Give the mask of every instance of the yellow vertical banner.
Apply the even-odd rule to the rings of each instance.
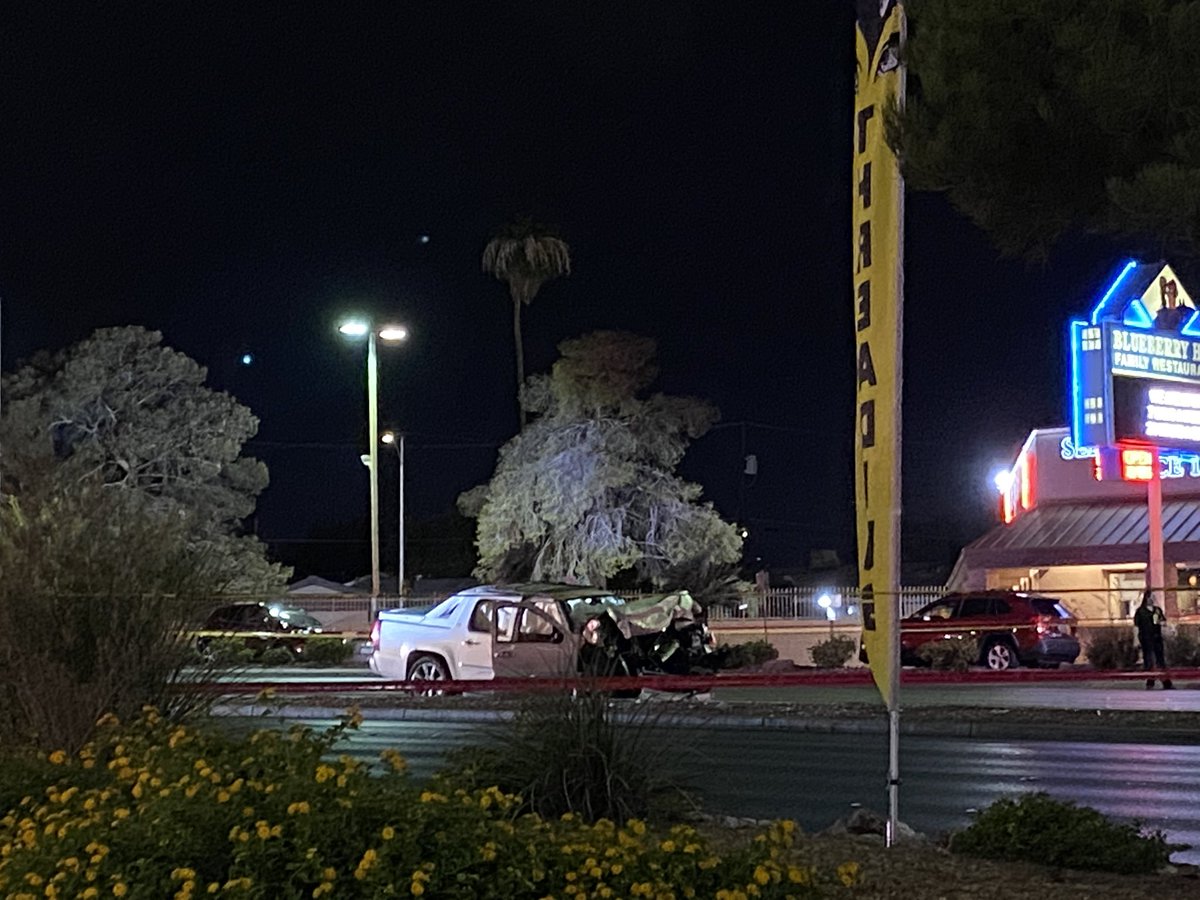
[[[894,103],[903,104],[905,84],[901,56],[906,26],[903,5],[895,0],[857,0],[855,101],[853,135],[853,303],[856,357],[855,487],[859,583],[862,597],[863,639],[873,677],[889,709],[894,706],[899,663],[896,633],[899,617],[902,336],[904,190],[898,163],[885,138],[885,113]]]

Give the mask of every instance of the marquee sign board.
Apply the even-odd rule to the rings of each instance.
[[[1200,452],[1200,316],[1170,267],[1162,263],[1144,264],[1128,262],[1086,319],[1071,322],[1069,332],[1071,359],[1071,427],[1073,443],[1079,447],[1112,447],[1122,444],[1140,444]]]

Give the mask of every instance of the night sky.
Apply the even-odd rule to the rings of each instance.
[[[364,352],[333,332],[339,313],[360,308],[409,325],[408,345],[381,351],[381,422],[407,431],[409,522],[449,513],[458,493],[490,476],[497,447],[516,431],[510,302],[505,286],[480,272],[480,254],[493,228],[523,213],[557,226],[572,246],[573,276],[548,284],[524,316],[528,372],[545,371],[560,340],[603,327],[635,331],[658,339],[663,391],[700,395],[720,407],[723,424],[694,446],[683,467],[725,515],[749,526],[748,560],[779,568],[805,564],[811,549],[832,548],[853,559],[853,358],[849,212],[853,23],[850,3],[453,3],[323,4],[315,11],[298,4],[12,4],[0,40],[0,229],[3,368],[39,349],[64,347],[104,325],[145,324],[209,368],[210,382],[248,404],[262,421],[252,453],[269,463],[272,484],[260,500],[256,531],[301,572],[357,567],[364,554],[366,504]],[[995,520],[990,472],[1009,459],[1030,428],[1064,423],[1064,319],[1085,306],[1121,251],[1098,242],[1075,241],[1039,267],[999,259],[984,237],[936,196],[908,196],[904,519],[909,558],[945,562]],[[743,477],[743,453],[758,455],[759,475]]]

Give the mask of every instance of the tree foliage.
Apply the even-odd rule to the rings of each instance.
[[[95,483],[108,491],[137,494],[139,513],[163,521],[188,520],[191,552],[227,561],[227,590],[254,590],[276,585],[283,572],[266,562],[260,543],[239,533],[241,520],[253,512],[257,495],[268,485],[266,466],[241,454],[244,443],[256,433],[258,420],[231,396],[204,387],[206,370],[184,354],[162,345],[161,334],[138,327],[105,328],[64,351],[39,355],[3,381],[4,403],[0,420],[3,491],[27,502],[45,502]]]
[[[997,0],[966,4],[959,0],[911,0],[908,57],[911,77],[906,110],[889,117],[890,138],[899,150],[910,187],[940,192],[984,230],[1005,254],[1039,257],[1070,231],[1109,234],[1143,252],[1194,255],[1200,235],[1200,86],[1186,62],[1200,41],[1200,3],[1193,0]]]
[[[521,326],[521,308],[530,304],[545,282],[554,278],[570,274],[571,262],[568,244],[549,227],[538,224],[527,218],[521,218],[498,230],[485,247],[482,258],[483,271],[508,284],[513,305],[513,326],[518,393],[522,390],[525,380],[523,342]],[[521,425],[525,425],[525,408],[520,405]]]
[[[714,407],[698,399],[644,393],[656,376],[653,340],[619,332],[602,331],[559,344],[561,356],[548,375],[531,377],[521,398],[527,410],[536,415],[531,424],[503,447],[491,482],[460,497],[462,512],[477,516],[478,577],[488,580],[523,579],[569,581],[602,585],[619,574],[661,587],[688,587],[685,574],[730,565],[740,558],[741,540],[738,532],[701,499],[701,489],[674,474],[690,440],[701,436],[718,418]]]

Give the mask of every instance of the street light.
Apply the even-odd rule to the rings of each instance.
[[[367,386],[369,437],[370,523],[372,566],[372,607],[380,594],[379,500],[378,493],[378,369],[376,345],[378,339],[390,343],[400,342],[407,338],[407,329],[398,325],[375,326],[371,321],[363,318],[351,318],[341,322],[338,326],[339,333],[351,338],[368,337],[367,372]]]
[[[381,441],[390,446],[396,451],[398,462],[398,472],[397,476],[398,488],[398,544],[397,593],[404,595],[405,559],[404,482],[404,444],[405,436],[402,432],[398,433],[388,430],[381,435]]]

